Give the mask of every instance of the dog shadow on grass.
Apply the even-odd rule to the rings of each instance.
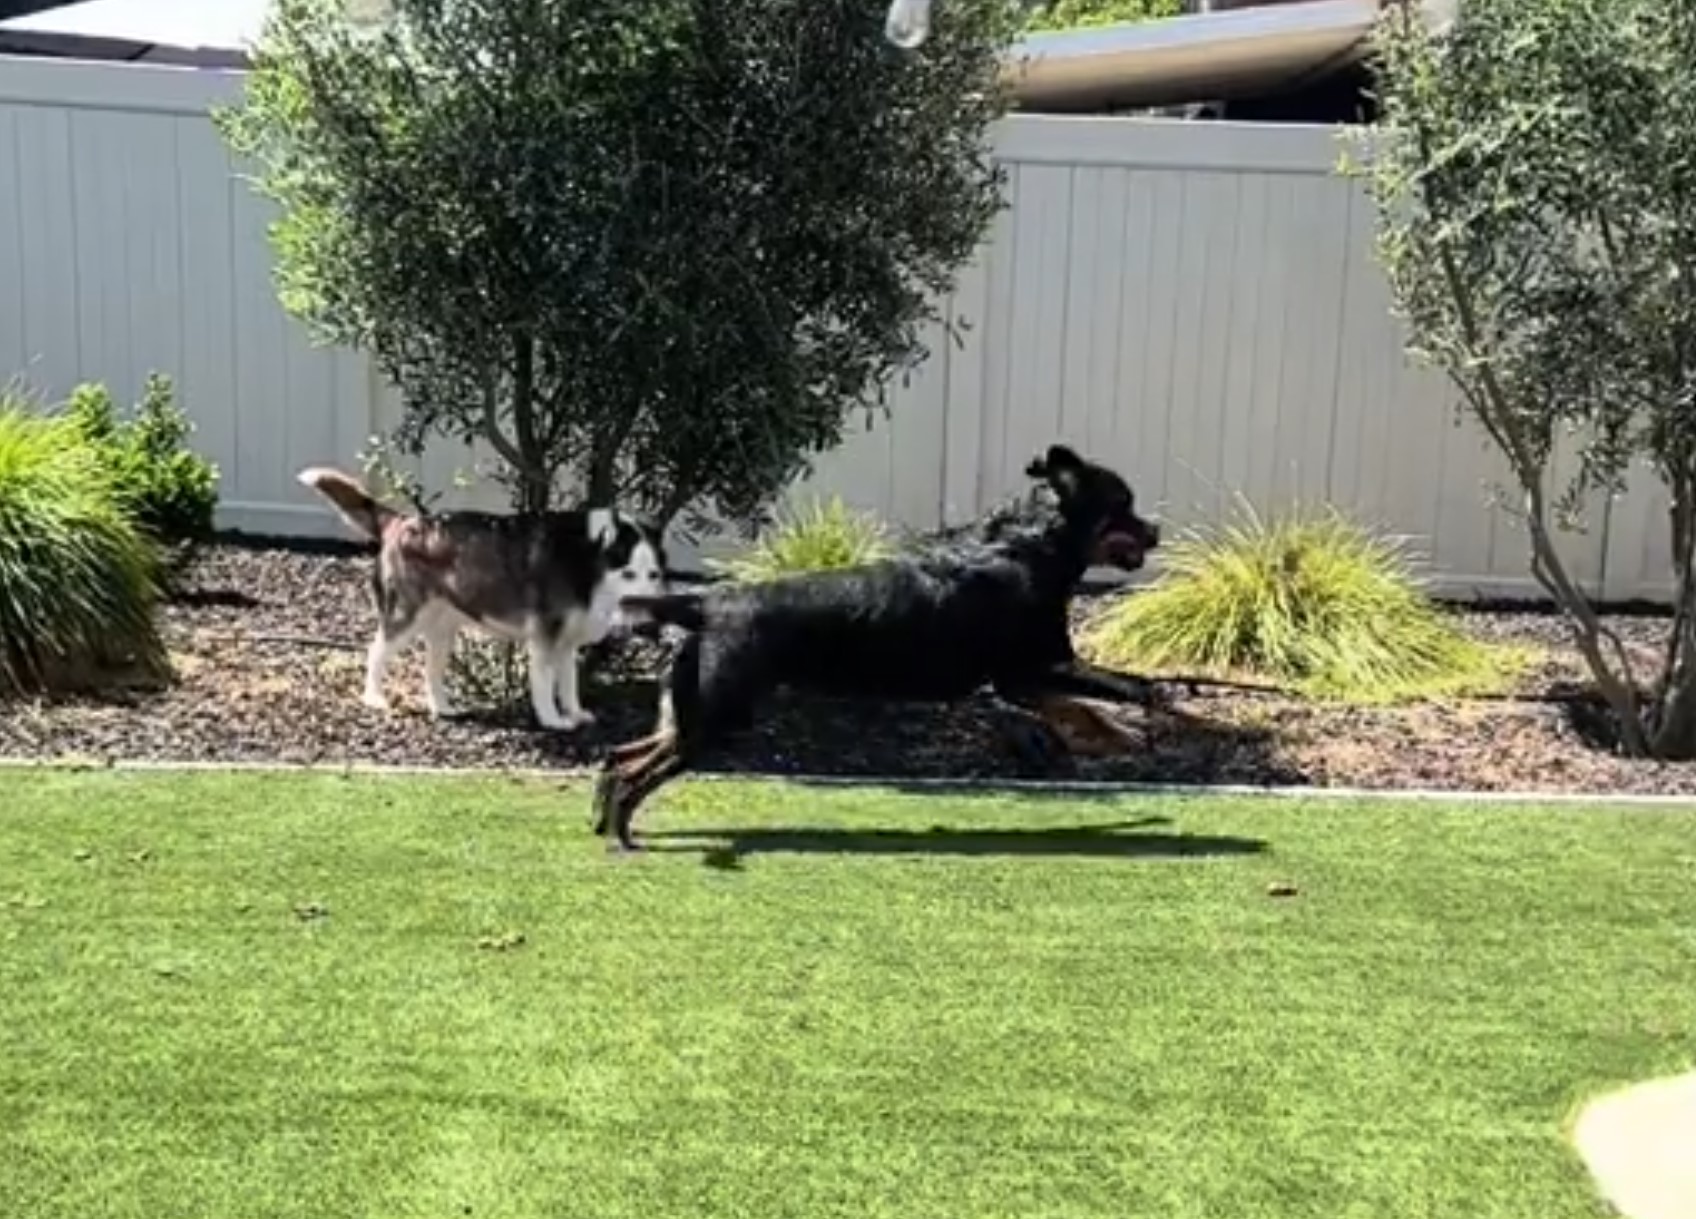
[[[1268,848],[1260,839],[1179,833],[1162,817],[1114,817],[1112,807],[1126,793],[1091,781],[1193,784],[1298,782],[1302,780],[1279,755],[1272,724],[1228,723],[1173,708],[1144,715],[1130,713],[1139,745],[1118,757],[1057,766],[1053,749],[1032,748],[1031,721],[984,697],[948,705],[886,704],[776,696],[753,724],[707,752],[696,773],[755,775],[786,781],[799,794],[811,786],[894,791],[966,803],[964,824],[873,827],[735,825],[722,821],[710,827],[642,832],[653,852],[697,853],[708,866],[735,871],[752,854],[1080,858],[1142,860],[1254,855]],[[1093,808],[1108,820],[1011,828],[970,825],[970,805],[983,801],[1004,809],[1042,805],[1044,814]],[[652,707],[652,687],[613,681],[602,686],[603,728],[627,717],[634,702]]]
[[[890,856],[1169,859],[1253,855],[1268,849],[1263,839],[1182,833],[1160,828],[1171,824],[1168,817],[1152,816],[1080,825],[1012,829],[933,825],[924,828],[805,826],[783,827],[708,827],[648,832],[644,837],[650,851],[699,854],[708,867],[737,871],[747,857],[761,854]]]

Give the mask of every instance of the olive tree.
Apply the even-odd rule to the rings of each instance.
[[[538,510],[566,493],[633,506],[668,522],[686,509],[748,523],[857,417],[886,408],[891,383],[925,357],[922,335],[1003,201],[1003,174],[987,155],[986,130],[1006,106],[999,57],[1017,22],[1004,0],[949,0],[949,19],[917,54],[884,39],[882,0],[396,0],[382,21],[348,22],[342,0],[280,0],[261,33],[242,100],[216,119],[280,214],[272,230],[280,300],[325,341],[368,350],[405,403],[394,443],[415,454],[437,436],[487,444],[520,509]]]
[[[1667,758],[1696,758],[1696,7],[1639,0],[1468,0],[1447,33],[1434,33],[1408,4],[1386,14],[1377,41],[1382,117],[1352,160],[1378,205],[1378,250],[1415,355],[1447,371],[1468,411],[1504,456],[1514,484],[1508,503],[1527,529],[1531,573],[1563,611],[1629,752]],[[1658,477],[1668,496],[1675,613],[1654,666],[1637,663],[1605,625],[1557,552],[1556,537],[1595,496],[1620,493],[1628,477]],[[1556,478],[1556,445],[1577,451],[1576,475]]]

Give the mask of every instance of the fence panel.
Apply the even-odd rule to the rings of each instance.
[[[1010,170],[1010,202],[945,306],[967,324],[961,346],[933,327],[930,358],[892,393],[891,411],[824,456],[797,493],[833,493],[914,529],[963,520],[1019,486],[1027,459],[1062,438],[1123,468],[1147,504],[1176,525],[1220,520],[1240,495],[1263,511],[1327,501],[1411,537],[1429,554],[1437,584],[1451,593],[1534,594],[1515,523],[1489,508],[1489,484],[1501,471],[1473,427],[1456,425],[1452,392],[1437,373],[1408,367],[1372,250],[1373,215],[1361,190],[1333,173],[1339,146],[1328,128],[1020,115],[1000,125],[994,149]],[[90,379],[132,398],[153,368],[172,374],[223,477],[223,524],[256,533],[334,536],[342,528],[292,476],[308,462],[353,463],[367,437],[397,416],[398,402],[360,354],[315,347],[276,302],[265,230],[272,213],[238,176],[207,112],[238,94],[240,74],[137,66],[0,59],[0,198],[12,220],[0,226],[0,358],[51,399]],[[1665,597],[1664,524],[1652,486],[1641,481],[1621,503],[1593,511],[1590,532],[1562,541],[1579,579],[1613,597]],[[422,462],[427,481],[453,502],[498,505],[492,488],[451,489],[452,475],[487,455],[442,444]]]

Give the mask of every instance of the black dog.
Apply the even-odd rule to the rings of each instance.
[[[1136,514],[1133,491],[1118,474],[1056,444],[1025,471],[1046,486],[1019,508],[991,516],[961,535],[934,542],[918,553],[849,569],[800,575],[759,584],[715,586],[704,593],[626,599],[625,608],[690,632],[668,672],[659,730],[611,751],[595,793],[596,834],[613,829],[622,848],[632,849],[631,822],[637,806],[658,787],[687,768],[713,739],[748,722],[760,698],[778,686],[887,700],[951,701],[989,685],[1003,698],[1026,708],[1060,696],[1147,700],[1149,684],[1090,668],[1078,661],[1071,645],[1067,610],[1075,588],[1088,567],[1104,564],[1135,571],[1159,544],[1159,528]]]

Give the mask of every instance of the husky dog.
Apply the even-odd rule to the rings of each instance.
[[[379,544],[371,583],[379,624],[369,650],[362,702],[378,710],[389,706],[382,685],[390,661],[415,638],[422,637],[426,648],[426,695],[433,716],[452,716],[444,678],[459,629],[474,625],[493,637],[524,643],[527,650],[532,708],[542,727],[570,731],[595,719],[581,704],[578,687],[578,654],[624,624],[621,604],[627,596],[663,596],[667,589],[666,555],[659,532],[646,523],[604,507],[518,516],[472,511],[422,515],[400,512],[372,497],[357,479],[334,468],[312,467],[299,472],[299,481],[324,496],[351,527]]]

